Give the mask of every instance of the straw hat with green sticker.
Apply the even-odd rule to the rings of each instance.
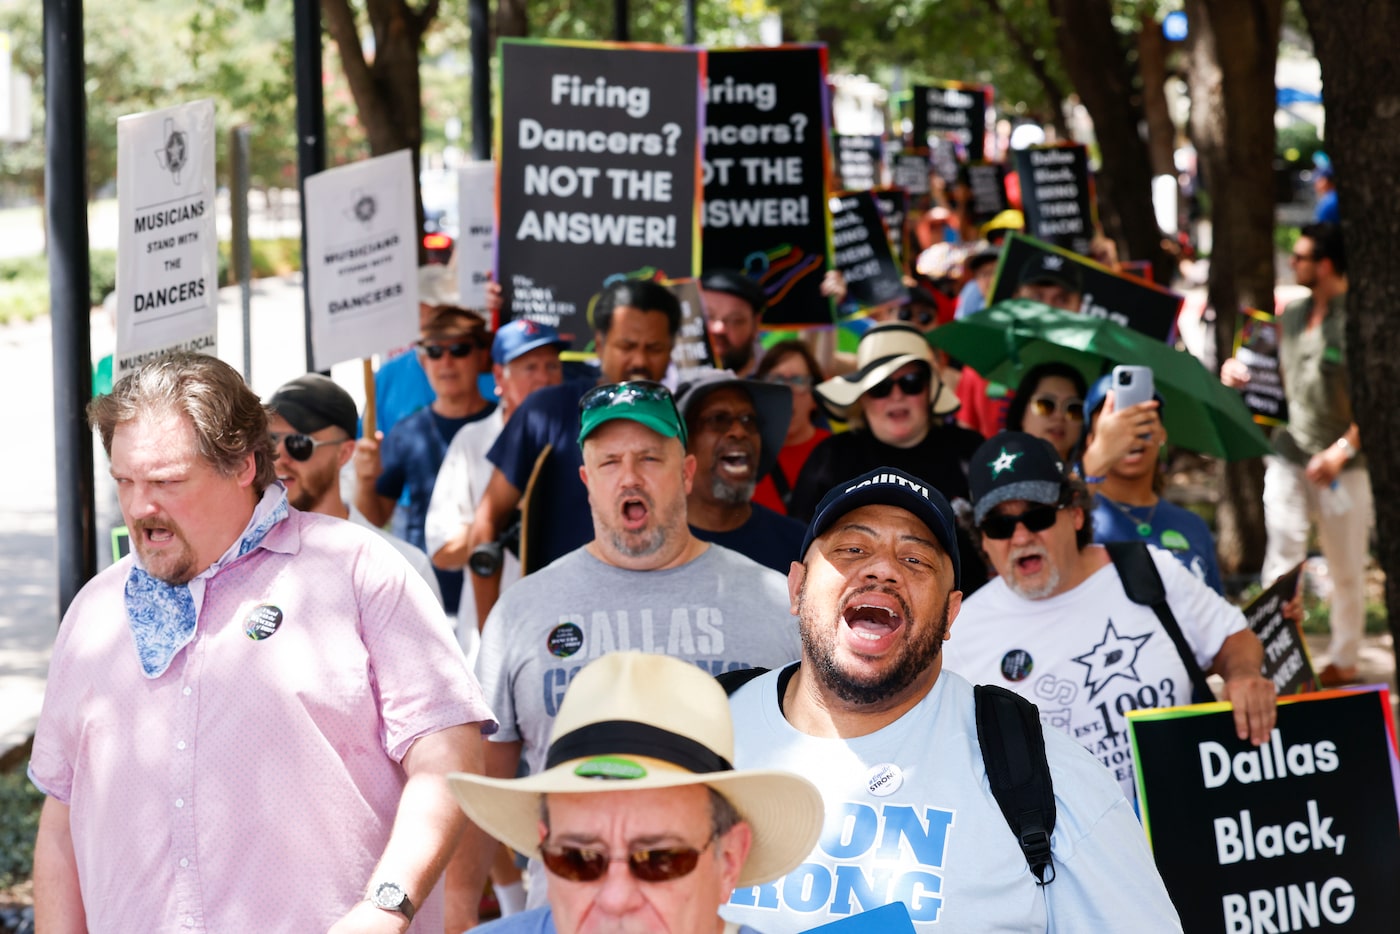
[[[724,797],[751,827],[753,844],[737,883],[744,887],[775,880],[798,866],[816,845],[824,816],[820,793],[806,778],[778,770],[737,770],[733,768],[733,728],[726,693],[719,683],[692,663],[662,655],[615,651],[589,664],[573,679],[556,716],[544,771],[521,779],[494,779],[468,773],[450,773],[447,779],[461,807],[476,825],[517,851],[539,857],[540,799],[545,794],[610,793],[704,784]]]

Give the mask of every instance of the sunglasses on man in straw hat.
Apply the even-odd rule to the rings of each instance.
[[[614,651],[584,667],[570,684],[556,716],[543,772],[520,779],[496,779],[469,773],[450,773],[447,780],[461,807],[477,826],[515,850],[542,859],[551,872],[574,881],[591,881],[603,876],[612,858],[585,847],[542,847],[539,834],[542,795],[621,792],[705,785],[725,798],[752,829],[752,848],[737,881],[743,887],[776,880],[800,864],[818,842],[824,814],[820,793],[806,778],[780,770],[735,770],[733,730],[726,693],[716,680],[691,663],[657,654]],[[649,882],[679,878],[694,869],[705,848],[671,847],[653,857],[640,850],[625,858],[634,877]]]
[[[945,388],[937,375],[933,352],[923,332],[912,325],[898,322],[888,322],[874,326],[864,334],[857,348],[857,367],[854,372],[827,380],[816,387],[815,392],[829,413],[839,420],[848,421],[852,409],[867,392],[877,398],[888,396],[896,384],[906,395],[914,395],[929,388],[931,413],[937,416],[949,414],[960,406],[955,394]],[[908,373],[894,384],[889,382],[894,373],[909,363],[923,363],[927,369],[916,379],[910,380]]]

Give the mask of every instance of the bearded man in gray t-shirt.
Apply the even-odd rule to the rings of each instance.
[[[595,533],[594,540],[508,588],[492,610],[483,629],[477,674],[501,728],[488,745],[486,775],[513,779],[523,760],[527,773],[542,772],[554,717],[569,682],[586,663],[615,650],[653,652],[688,660],[711,674],[754,667],[777,668],[800,658],[801,644],[783,576],[733,551],[695,538],[687,526],[686,501],[696,469],[695,458],[686,453],[684,423],[669,392],[658,383],[635,381],[596,387],[581,399],[582,480],[587,488]],[[449,870],[449,887],[460,892],[480,892],[492,843],[473,827]],[[545,876],[532,866],[531,907],[546,903]]]

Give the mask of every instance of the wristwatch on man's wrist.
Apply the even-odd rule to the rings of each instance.
[[[383,910],[400,912],[411,921],[415,910],[402,886],[393,882],[383,882],[372,888],[367,897],[372,904]]]
[[[1349,441],[1344,435],[1335,442],[1335,446],[1341,449],[1347,462],[1353,460],[1359,452]]]

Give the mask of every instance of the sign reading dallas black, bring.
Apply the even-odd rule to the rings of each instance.
[[[904,299],[907,295],[876,200],[871,192],[852,192],[835,195],[830,202],[836,267],[845,277],[847,285],[847,302],[862,310]]]
[[[708,53],[705,127],[703,269],[740,269],[762,285],[769,303],[763,319],[765,325],[831,324],[831,302],[820,294],[829,248],[825,208],[829,160],[825,97],[826,50],[824,46],[796,46],[712,51]]]
[[[1385,689],[1281,699],[1276,726],[1267,743],[1258,747],[1237,738],[1233,711],[1190,708],[1129,713],[1142,819],[1159,869],[1186,932],[1302,931],[1339,926],[1356,931],[1390,931],[1400,916],[1400,886],[1396,885],[1395,868],[1400,862],[1400,822],[1391,770],[1395,754],[1388,728],[1390,706]]]
[[[501,43],[501,130],[497,143],[499,215],[497,269],[509,278],[507,318],[526,317],[558,327],[576,350],[584,347],[593,334],[586,317],[590,299],[604,288],[604,281],[615,274],[693,277],[698,194],[700,51],[603,43],[567,44],[506,40]]]
[[[1084,257],[1013,232],[1006,239],[988,305],[1014,296],[1027,271],[1042,268],[1036,261],[1039,256],[1050,254],[1061,257],[1065,280],[1077,283],[1082,296],[1081,313],[1106,318],[1163,341],[1167,339],[1184,300],[1182,296],[1140,279],[1120,275]]]
[[[1088,254],[1095,230],[1095,219],[1086,148],[1081,145],[1058,145],[1017,150],[1016,167],[1020,180],[1027,234],[1041,240],[1065,247],[1077,253]]]
[[[986,129],[987,88],[955,82],[945,82],[932,86],[917,86],[913,89],[912,132],[914,147],[926,146],[930,133],[951,138],[965,151],[967,161],[976,162],[983,160]]]
[[[834,137],[839,184],[844,189],[854,191],[869,190],[879,185],[882,168],[882,141],[879,136],[865,135],[838,135]]]

